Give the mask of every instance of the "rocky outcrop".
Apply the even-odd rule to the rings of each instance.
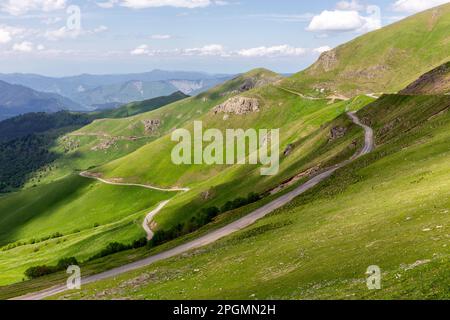
[[[102,151],[107,150],[113,146],[115,145],[119,138],[113,137],[110,138],[102,140],[101,141],[99,144],[91,148],[92,151]]]
[[[403,90],[398,93],[406,95],[443,94],[448,94],[450,91],[450,62],[448,62],[426,73]]]
[[[341,138],[346,134],[347,130],[347,128],[345,127],[335,126],[337,127],[334,127],[330,130],[329,141],[333,141],[337,139]]]
[[[229,99],[225,102],[213,108],[212,111],[215,114],[223,113],[230,114],[242,115],[255,112],[259,112],[259,102],[256,98],[238,97],[234,97]]]
[[[312,73],[323,72],[328,72],[333,70],[338,66],[339,62],[339,61],[336,50],[334,48],[333,50],[327,51],[322,53],[319,58],[317,62],[313,65],[311,69]]]
[[[143,126],[144,124],[144,129],[146,134],[156,134],[161,124],[161,120],[157,119],[144,119],[146,120],[142,120]]]

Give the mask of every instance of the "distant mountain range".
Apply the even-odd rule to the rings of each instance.
[[[39,92],[21,85],[14,85],[0,80],[0,120],[2,120],[18,115],[30,112],[54,112],[62,110],[83,110],[83,107],[70,99],[54,93]]]
[[[154,70],[146,73],[126,74],[96,75],[85,74],[74,76],[57,78],[31,74],[0,74],[0,80],[13,84],[25,86],[37,91],[56,94],[71,99],[84,108],[95,109],[109,108],[134,101],[140,101],[171,94],[178,91],[192,95],[200,93],[233,77],[232,75],[218,74],[209,74],[198,72],[172,71]]]

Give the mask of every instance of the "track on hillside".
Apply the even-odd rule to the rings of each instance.
[[[347,114],[353,123],[363,128],[365,133],[365,142],[364,147],[348,160],[329,168],[298,187],[243,217],[227,225],[191,241],[168,250],[135,262],[131,263],[97,274],[86,277],[82,279],[82,284],[86,284],[109,278],[147,266],[158,261],[173,257],[197,248],[203,247],[244,228],[249,226],[263,217],[288,203],[301,194],[312,188],[330,176],[337,170],[345,166],[360,157],[371,152],[374,148],[373,130],[369,126],[362,124],[360,120],[355,113],[349,112]],[[60,285],[48,289],[18,297],[13,299],[20,300],[40,300],[64,292],[68,290],[65,285]]]
[[[168,188],[166,189],[149,185],[138,184],[117,182],[112,181],[101,178],[92,173],[86,171],[80,172],[80,176],[87,178],[94,179],[100,182],[111,185],[139,187],[154,190],[165,192],[186,192],[190,190],[189,188]],[[154,234],[149,225],[152,221],[154,216],[162,210],[171,200],[167,200],[160,203],[158,205],[155,209],[149,212],[144,219],[142,226],[147,235],[147,240],[151,240]]]

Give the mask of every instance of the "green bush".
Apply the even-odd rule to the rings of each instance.
[[[68,266],[73,265],[78,265],[78,262],[75,257],[71,257],[67,258],[64,258],[59,260],[56,266],[50,266],[44,265],[32,267],[28,268],[25,272],[25,276],[31,279],[37,278],[46,275],[59,271],[67,269]]]
[[[68,258],[64,258],[59,260],[56,267],[59,269],[57,270],[62,270],[66,269],[71,265],[78,265],[78,262],[76,258],[74,257],[70,257]]]

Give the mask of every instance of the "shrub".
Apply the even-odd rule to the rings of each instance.
[[[135,249],[143,247],[147,245],[147,241],[148,242],[146,237],[143,237],[143,238],[133,241],[133,242],[131,246]]]
[[[46,266],[47,265],[43,265],[41,266],[31,267],[26,270],[24,275],[31,279],[37,278],[45,275],[50,274],[56,271],[56,267]]]
[[[78,265],[78,262],[76,258],[74,257],[70,257],[68,258],[64,258],[59,260],[56,267],[59,269],[57,270],[62,270],[66,269],[71,265]]]

